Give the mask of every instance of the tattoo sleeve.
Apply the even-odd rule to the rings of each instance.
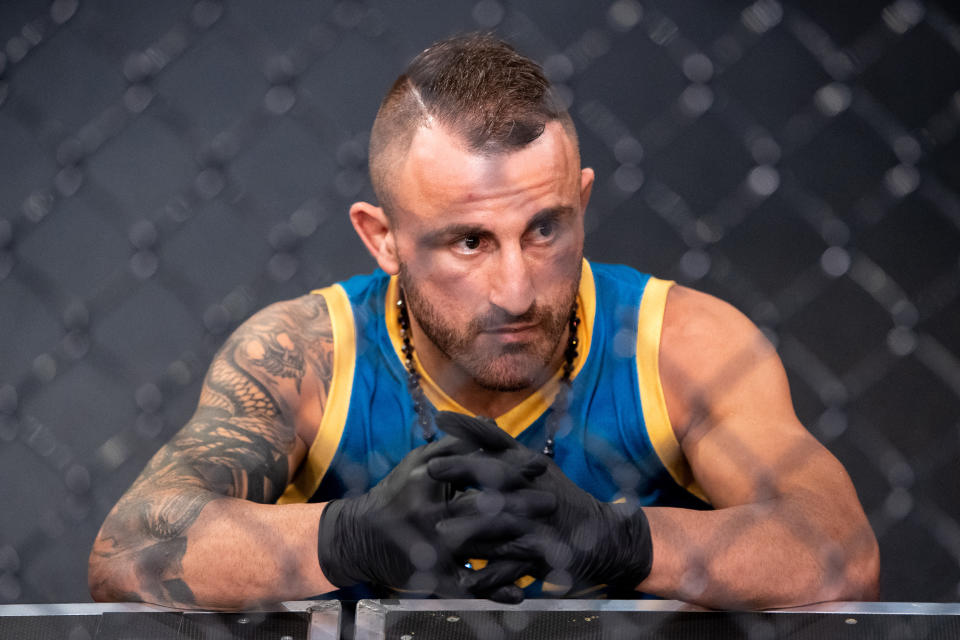
[[[217,353],[205,379],[197,411],[188,423],[158,451],[106,519],[91,553],[91,589],[112,599],[141,600],[177,606],[197,606],[190,585],[184,580],[182,562],[194,523],[208,502],[231,497],[266,503],[276,502],[291,477],[290,458],[296,443],[295,416],[306,384],[324,406],[332,372],[333,336],[323,297],[312,295],[268,307],[243,324]],[[115,579],[117,573],[131,573],[135,576],[135,587]]]

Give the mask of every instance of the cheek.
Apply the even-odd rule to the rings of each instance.
[[[430,269],[422,272],[420,278],[412,274],[422,295],[434,310],[448,320],[466,323],[475,316],[483,312],[484,290],[476,273],[441,268],[439,265],[433,264]]]
[[[580,274],[582,262],[582,251],[572,244],[561,251],[557,252],[537,265],[535,279],[538,291],[549,292],[548,297],[553,298],[566,295],[570,288],[570,283],[577,280]]]
[[[408,274],[422,292],[431,294],[430,300],[465,298],[469,299],[476,295],[482,281],[482,269],[477,268],[477,263],[456,259],[447,252],[430,250],[426,247],[410,252],[404,263]]]
[[[439,293],[442,297],[438,299],[438,308],[447,318],[454,319],[465,325],[478,316],[483,314],[487,310],[485,290],[471,282],[469,278],[460,278],[450,281],[448,285],[440,289]]]

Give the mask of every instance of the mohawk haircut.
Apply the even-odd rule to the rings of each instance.
[[[374,190],[382,206],[388,209],[390,201],[389,174],[404,158],[417,130],[422,127],[439,126],[461,139],[473,153],[492,155],[517,150],[536,140],[543,132],[548,122],[559,121],[577,146],[576,133],[570,116],[551,90],[549,82],[538,64],[516,52],[511,46],[489,34],[467,34],[435,43],[417,56],[394,83],[381,104],[371,132],[369,152],[370,173]]]

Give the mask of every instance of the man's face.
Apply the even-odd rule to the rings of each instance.
[[[581,172],[576,147],[559,123],[549,123],[543,135],[522,150],[483,156],[467,150],[461,141],[436,127],[419,129],[392,185],[392,227],[400,269],[400,279],[409,309],[421,331],[443,357],[483,388],[501,391],[519,391],[538,381],[563,349],[561,344],[576,294],[582,262],[583,215],[593,178],[590,169]]]

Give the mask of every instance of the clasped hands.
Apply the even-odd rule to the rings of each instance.
[[[384,479],[363,496],[329,501],[320,519],[318,542],[318,559],[327,579],[338,588],[364,582],[404,591],[448,597],[484,597],[504,603],[522,602],[523,592],[514,582],[525,575],[532,575],[568,591],[576,585],[614,584],[631,589],[647,576],[653,559],[648,523],[639,506],[600,502],[574,484],[550,458],[532,451],[501,430],[492,420],[440,411],[436,424],[448,436],[411,451]],[[486,558],[487,564],[477,571],[464,566],[469,558]]]

